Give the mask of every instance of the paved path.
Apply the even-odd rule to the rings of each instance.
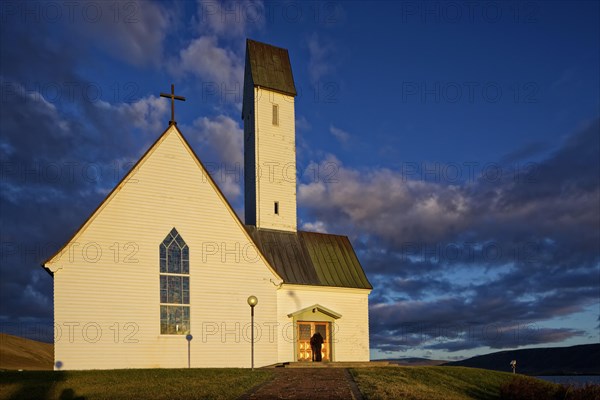
[[[273,379],[243,395],[240,400],[286,399],[313,400],[327,399],[352,400],[359,400],[363,399],[349,371],[344,368],[276,368]]]

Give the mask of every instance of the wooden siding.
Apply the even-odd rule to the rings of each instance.
[[[287,50],[247,39],[242,116],[244,123],[244,168],[245,223],[262,228],[296,231],[297,226],[296,193],[296,162],[294,97],[296,93]],[[275,213],[275,203],[279,211]],[[278,116],[273,115],[275,109]]]
[[[259,302],[256,311],[256,324],[264,326],[277,319],[277,305],[276,284],[281,280],[256,253],[248,236],[206,173],[200,166],[176,128],[171,127],[128,177],[60,254],[45,265],[54,272],[55,322],[58,328],[55,340],[55,361],[62,361],[62,369],[180,367],[187,367],[187,343],[183,335],[171,336],[160,335],[159,294],[159,244],[174,226],[190,247],[191,332],[194,336],[191,346],[191,367],[248,367],[250,363],[250,345],[246,338],[249,334],[250,310],[246,300],[249,295],[257,295]],[[277,342],[264,337],[256,343],[256,366],[271,364],[277,361]]]
[[[252,121],[254,128],[248,127],[246,134],[245,146],[252,146],[253,150],[245,150],[246,158],[254,156],[254,160],[247,159],[245,164],[255,176],[245,180],[246,185],[255,182],[255,187],[249,190],[254,199],[255,212],[252,217],[245,222],[252,225],[253,219],[257,227],[262,228],[295,231],[297,227],[296,192],[296,162],[294,97],[258,87],[254,87],[254,117]],[[273,104],[278,104],[279,120],[279,125],[272,125],[272,116]],[[279,215],[274,214],[274,206],[275,201],[279,201]]]
[[[369,331],[368,298],[370,290],[366,289],[334,288],[283,284],[277,293],[278,299],[278,323],[280,339],[278,349],[279,353],[278,362],[295,361],[295,348],[293,318],[287,316],[304,308],[318,304],[342,315],[340,319],[324,318],[317,312],[312,320],[334,321],[333,346],[332,352],[334,361],[369,361]],[[306,318],[304,313],[302,318]]]

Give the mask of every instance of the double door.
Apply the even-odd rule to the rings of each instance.
[[[324,341],[321,349],[322,361],[331,361],[331,351],[330,328],[330,322],[315,322],[303,321],[297,323],[297,361],[312,361],[312,351],[310,343],[310,339],[315,333],[319,332],[323,338]]]

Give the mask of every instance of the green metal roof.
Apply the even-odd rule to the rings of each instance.
[[[284,49],[267,44],[247,39],[246,56],[246,62],[249,62],[253,82],[255,86],[259,86],[277,91],[294,96],[297,94],[294,82],[288,51]]]
[[[282,278],[284,283],[310,285],[372,289],[370,284],[347,236],[300,231],[294,232],[258,229],[254,226],[245,225],[247,230],[257,246],[265,256],[271,265]]]

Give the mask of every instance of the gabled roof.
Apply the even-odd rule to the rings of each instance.
[[[285,283],[294,284],[351,288],[372,289],[349,240],[346,236],[301,231],[293,232],[261,229],[243,224],[223,194],[189,144],[176,126],[169,126],[146,152],[62,247],[53,255],[43,262],[42,266],[52,275],[52,271],[46,265],[53,262],[56,257],[88,227],[105,206],[129,180],[131,176],[170,132],[172,127],[198,165],[206,174],[209,182],[217,192],[232,216],[250,240],[254,242],[260,256],[271,271]]]
[[[357,257],[349,240],[346,236],[301,231],[294,232],[260,229],[246,224],[246,228],[259,249],[286,284],[294,284],[368,289],[372,288]]]
[[[208,183],[214,188],[227,209],[249,241],[253,241],[231,205],[214,180],[206,168],[176,125],[170,125],[148,149],[130,170],[104,199],[91,214],[75,232],[71,238],[54,254],[42,263],[42,267],[53,277],[53,272],[46,265],[54,260],[72,242],[76,240],[102,210],[130,179],[133,173],[140,168],[144,162],[154,151],[170,133],[174,133],[181,139],[183,144],[200,169],[204,172],[208,179]],[[279,276],[269,263],[264,255],[258,248],[258,254],[272,273],[279,278]]]
[[[338,319],[342,317],[342,315],[336,312],[318,304],[313,304],[315,305],[310,306],[289,314],[286,316],[290,317],[290,318],[303,313],[312,309],[313,313],[314,312],[318,311],[335,319]]]
[[[254,85],[270,89],[293,96],[297,94],[294,81],[288,51],[284,49],[267,44],[247,39],[246,54],[246,62],[250,64],[250,71]]]

